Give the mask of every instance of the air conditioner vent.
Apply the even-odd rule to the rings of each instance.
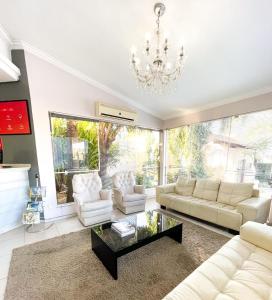
[[[117,119],[131,122],[135,122],[137,117],[137,113],[129,110],[120,108],[114,107],[98,102],[96,104],[96,116],[100,117],[104,117],[113,119]]]

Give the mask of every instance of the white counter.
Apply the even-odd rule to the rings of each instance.
[[[0,233],[2,233],[12,229],[22,224],[22,214],[25,209],[28,198],[29,181],[28,176],[28,171],[31,166],[27,164],[0,164]],[[5,166],[11,166],[11,168],[5,168]]]

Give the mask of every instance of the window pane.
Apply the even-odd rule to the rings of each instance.
[[[230,118],[225,118],[223,119],[200,123],[192,125],[190,129],[191,151],[191,161],[190,163],[191,167],[191,171],[190,173],[191,177],[202,178],[223,178],[226,166],[228,150],[228,140],[230,124]]]
[[[91,170],[99,170],[98,126],[97,122],[82,120],[76,120],[68,118],[53,116],[55,117],[51,117],[52,143],[56,188],[58,204],[61,204],[73,201],[72,192],[72,179],[74,174],[87,172]]]
[[[226,177],[229,180],[237,182],[254,182],[256,187],[258,186],[262,191],[271,194],[271,186],[272,182],[271,178],[272,170],[272,110],[247,114],[232,118],[232,122],[230,136],[230,144],[229,157],[227,166]]]
[[[160,132],[158,131],[138,128],[130,126],[120,126],[114,140],[111,145],[109,151],[109,159],[108,159],[106,175],[100,177],[105,177],[103,181],[109,185],[111,176],[113,176],[116,172],[127,171],[133,171],[135,174],[137,184],[142,184],[147,188],[153,187],[159,184],[159,146]],[[108,182],[104,181],[108,176]]]
[[[228,138],[231,118],[224,118],[224,119],[213,121],[194,124],[190,126],[185,126],[178,128],[168,130],[167,155],[168,160],[167,167],[167,182],[175,182],[178,175],[186,177],[207,178],[221,178],[224,174],[227,159],[228,147]]]

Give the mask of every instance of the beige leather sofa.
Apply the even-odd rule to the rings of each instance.
[[[272,227],[263,224],[252,222],[247,222],[240,228],[240,236],[236,236],[228,242],[217,252],[207,260],[192,273],[163,299],[165,300],[238,300],[272,300]]]
[[[260,199],[258,190],[253,189],[253,184],[249,183],[235,183],[221,182],[218,180],[196,179],[187,180],[179,177],[177,183],[156,187],[156,200],[160,205],[204,220],[230,229],[238,231],[241,225],[248,221],[253,221],[265,223],[269,212],[270,200],[261,198]]]

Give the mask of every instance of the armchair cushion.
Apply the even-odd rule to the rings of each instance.
[[[146,195],[142,194],[134,193],[132,194],[128,194],[124,195],[123,200],[126,202],[131,202],[135,201],[144,200],[146,199]]]
[[[187,196],[192,196],[193,192],[195,187],[196,179],[187,179],[182,177],[178,177],[178,179],[175,188],[175,192],[180,195]]]
[[[235,206],[240,202],[244,200],[252,197],[253,191],[253,183],[239,183],[221,182],[219,190],[218,197],[217,201],[226,204]]]
[[[113,206],[112,205],[112,201],[110,200],[100,200],[96,201],[84,202],[84,204],[80,206],[80,212],[89,211],[94,210],[92,211],[98,210],[109,207]]]
[[[134,192],[135,180],[134,176],[132,172],[118,172],[120,173],[116,173],[113,177],[113,182],[114,188],[117,188],[121,190],[123,194],[133,194]]]
[[[93,173],[79,174],[73,176],[72,185],[73,183],[73,191],[76,195],[77,199],[81,202],[97,201],[100,197],[100,191],[102,187],[101,179],[100,178],[97,172]]]
[[[197,180],[195,188],[193,194],[194,197],[212,201],[216,201],[218,193],[219,186],[220,184],[220,180],[198,179],[200,180]]]

